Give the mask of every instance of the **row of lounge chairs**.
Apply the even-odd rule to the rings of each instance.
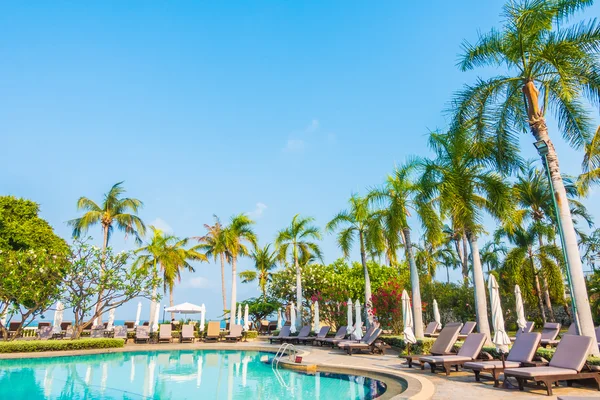
[[[469,333],[458,353],[451,353],[452,349],[459,336],[463,324],[448,324],[443,328],[433,345],[430,354],[400,356],[407,360],[408,366],[412,368],[413,360],[418,359],[423,370],[428,364],[433,374],[438,369],[443,369],[447,376],[451,373],[452,367],[473,370],[476,381],[480,381],[481,373],[491,374],[494,381],[494,386],[499,386],[499,376],[503,373],[505,380],[511,377],[516,378],[520,390],[524,390],[524,382],[531,381],[544,384],[548,395],[552,395],[552,386],[560,381],[566,381],[570,385],[571,381],[583,379],[594,379],[600,388],[600,371],[594,371],[585,363],[591,346],[597,345],[592,338],[585,336],[577,336],[574,327],[564,334],[560,340],[555,340],[558,334],[555,330],[560,330],[560,324],[551,324],[544,325],[543,333],[527,332],[521,332],[515,337],[513,345],[505,360],[493,360],[490,355],[482,351],[486,338],[485,334],[477,333]],[[551,345],[556,346],[556,350],[550,362],[545,360],[533,361],[537,350],[540,345]],[[526,329],[533,330],[533,322]]]

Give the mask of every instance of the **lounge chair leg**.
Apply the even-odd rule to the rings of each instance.
[[[443,366],[446,376],[449,376],[451,371],[451,365],[448,365],[444,364]]]
[[[430,365],[431,373],[435,373],[436,366],[435,363],[430,363]]]
[[[494,380],[494,387],[499,387],[499,372],[494,369],[492,369],[492,376]]]
[[[553,382],[551,381],[546,380],[544,381],[543,381],[546,387],[548,397],[549,395],[550,397],[553,393],[552,390]]]
[[[476,370],[474,370],[475,378],[476,382],[480,382],[480,371]]]
[[[598,388],[599,392],[600,390],[600,375],[596,374],[594,378],[596,381]]]
[[[522,391],[524,390],[523,379],[518,377],[515,379],[517,379],[519,390]],[[506,380],[506,375],[505,378]]]
[[[459,373],[459,367],[458,363],[455,367],[457,373],[458,371]]]
[[[567,382],[566,380],[567,387],[572,387],[573,381],[569,380]],[[557,385],[558,387],[558,383],[557,381]]]

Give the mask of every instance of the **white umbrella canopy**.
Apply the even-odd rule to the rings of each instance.
[[[521,292],[519,285],[515,285],[514,294],[515,292],[515,298],[517,318],[517,324],[522,331],[526,326],[527,322],[525,316],[524,307]]]
[[[134,325],[136,328],[140,323],[141,311],[142,307],[142,303],[140,302],[138,302],[137,312],[136,315],[136,319]]]
[[[296,315],[295,306],[293,305],[291,305],[290,310],[290,333],[296,333]]]
[[[405,342],[412,344],[414,344],[417,342],[413,331],[413,317],[412,312],[409,295],[406,290],[403,290],[401,300],[402,298],[402,304],[403,324],[404,328],[403,330]]]
[[[166,308],[165,311],[170,313],[193,314],[197,314],[202,312],[202,306],[195,305],[187,302],[181,304]]]
[[[437,301],[434,298],[433,303],[433,308],[434,320],[438,325],[438,329],[442,327],[441,323],[441,319]]]
[[[158,330],[158,323],[160,316],[160,303],[157,303],[155,307],[155,313],[152,324],[151,329],[152,332],[157,332]]]
[[[361,340],[363,336],[362,333],[362,328],[363,322],[362,324],[361,306],[359,301],[357,298],[355,305],[355,323],[354,330],[352,334],[355,340]]]
[[[315,301],[314,306],[313,328],[313,331],[317,333],[320,328],[319,307],[318,301]]]
[[[110,330],[109,331],[114,329],[115,313],[115,308],[113,308],[109,311],[109,315],[106,330]]]
[[[61,331],[61,325],[63,321],[64,309],[64,305],[60,300],[57,304],[55,313],[54,314],[53,328],[53,332],[58,333],[62,332]],[[5,319],[2,323],[4,326],[6,323]]]
[[[249,331],[250,329],[249,312],[249,308],[248,304],[245,305],[244,316],[244,322],[243,327],[244,331]]]
[[[281,308],[278,310],[277,325],[277,330],[281,330],[283,325],[282,317]]]
[[[506,333],[504,323],[499,293],[499,287],[494,276],[490,274],[488,282],[492,315],[492,323],[494,331],[494,336],[492,341],[498,350],[506,353],[511,342],[510,339]]]
[[[202,309],[200,323],[199,330],[201,333],[204,329],[205,321],[205,316],[206,308],[204,304],[203,303],[201,307]]]
[[[347,330],[349,333],[352,332],[353,328],[353,324],[352,305],[352,300],[349,298],[347,302]]]

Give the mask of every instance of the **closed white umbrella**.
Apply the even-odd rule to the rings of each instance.
[[[352,334],[355,340],[361,340],[363,336],[362,332],[362,328],[363,322],[362,324],[361,306],[359,300],[357,299],[355,303],[355,323],[354,330]]]
[[[237,317],[237,322],[235,322],[239,325],[241,325],[242,311],[241,304],[238,304]]]
[[[243,328],[245,331],[249,331],[250,329],[249,312],[249,308],[248,304],[245,305],[244,316],[244,324]]]
[[[403,290],[401,300],[402,298],[402,306],[403,322],[404,330],[403,328],[404,338],[405,342],[412,344],[416,344],[416,339],[413,330],[413,317],[412,312],[409,295],[406,290]]]
[[[519,285],[515,285],[514,294],[515,292],[515,298],[517,318],[517,324],[520,329],[523,330],[525,329],[527,322],[525,316],[524,307],[521,293]]]
[[[106,330],[111,331],[114,329],[115,311],[115,309],[114,308],[109,311],[109,318],[108,318]]]
[[[278,309],[277,327],[276,329],[279,330],[281,330],[283,325],[281,309],[282,308]]]
[[[64,308],[64,304],[63,303],[59,301],[57,304],[56,310],[54,314],[53,328],[53,332],[56,333],[60,333],[61,331],[61,325],[63,321]],[[3,326],[5,326],[5,319],[2,323]]]
[[[318,332],[320,328],[319,311],[319,306],[318,301],[315,301],[314,306],[313,328],[314,333],[315,332]]]
[[[157,303],[155,307],[155,313],[152,324],[151,329],[152,332],[157,332],[158,330],[158,323],[160,316],[160,303]]]
[[[206,308],[204,304],[202,304],[202,308],[200,324],[199,329],[200,332],[203,332],[205,323],[205,316]]]
[[[442,327],[441,323],[441,319],[440,315],[437,301],[434,298],[433,303],[433,308],[434,320],[437,324],[438,325],[438,329]]]
[[[137,327],[140,323],[141,311],[142,307],[142,303],[140,302],[138,302],[137,312],[136,314],[136,318],[134,326]]]
[[[504,323],[499,293],[499,287],[494,276],[490,274],[488,282],[492,315],[492,323],[494,331],[494,336],[492,342],[496,345],[496,349],[504,353],[508,351],[508,346],[511,344],[510,339],[506,333]]]
[[[348,333],[351,333],[353,330],[353,324],[352,305],[352,301],[349,297],[347,304],[347,329]]]
[[[290,310],[290,333],[296,333],[296,317],[295,306],[293,305],[291,305]]]

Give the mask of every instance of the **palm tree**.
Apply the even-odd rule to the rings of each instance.
[[[288,227],[278,232],[275,241],[276,250],[280,261],[285,263],[290,256],[296,272],[296,304],[298,316],[297,321],[300,326],[302,319],[303,304],[302,285],[301,266],[300,261],[303,260],[307,261],[314,257],[322,260],[322,253],[320,247],[315,241],[321,239],[321,233],[318,227],[313,224],[315,218],[309,217],[302,217],[296,213]]]
[[[255,247],[257,243],[257,238],[252,228],[254,221],[244,214],[239,214],[232,217],[229,226],[226,227],[224,233],[227,252],[230,255],[232,271],[231,301],[230,316],[230,324],[232,324],[237,300],[236,298],[237,274],[237,261],[239,257],[245,256],[249,255],[248,244]]]
[[[584,258],[588,264],[595,273],[596,269],[596,264],[600,259],[600,228],[597,228],[588,235],[585,235],[581,238],[580,245],[582,248],[584,254]]]
[[[426,227],[427,242],[432,249],[441,239],[441,225],[439,219],[430,204],[420,200],[420,187],[412,180],[411,175],[416,165],[415,163],[408,163],[397,168],[393,175],[388,176],[385,187],[372,190],[367,197],[369,201],[374,201],[385,207],[380,211],[384,227],[386,242],[393,250],[389,255],[395,259],[395,252],[399,236],[404,243],[405,255],[410,267],[412,298],[412,305],[414,320],[415,334],[418,339],[424,337],[423,329],[421,296],[420,291],[419,275],[413,251],[413,244],[411,238],[411,231],[408,220],[413,211],[418,215],[422,225]]]
[[[451,219],[454,229],[465,233],[469,245],[472,263],[478,331],[491,337],[487,315],[487,306],[485,286],[478,244],[478,237],[483,231],[481,224],[484,211],[499,220],[505,218],[510,209],[509,193],[508,186],[500,175],[486,167],[486,158],[491,152],[491,146],[486,148],[478,144],[474,144],[472,135],[463,129],[447,134],[431,133],[430,138],[430,145],[437,157],[433,160],[422,160],[423,175],[420,183],[425,197],[440,210],[440,215]]]
[[[381,222],[382,214],[369,208],[369,199],[353,194],[349,200],[349,209],[339,212],[325,227],[330,233],[339,229],[337,240],[338,244],[346,258],[348,258],[356,237],[358,238],[360,248],[360,252],[365,284],[365,310],[367,314],[367,323],[372,324],[372,316],[371,285],[366,256],[367,252],[374,247],[381,236],[382,231]]]
[[[142,208],[143,204],[140,200],[133,198],[126,198],[120,197],[126,192],[122,186],[123,182],[117,182],[104,197],[104,200],[101,205],[86,197],[81,197],[78,199],[77,206],[78,211],[85,211],[84,215],[78,218],[66,222],[73,227],[72,237],[79,238],[86,233],[94,225],[101,224],[103,236],[102,249],[102,268],[104,268],[104,255],[115,226],[127,235],[134,236],[136,243],[141,244],[140,236],[145,235],[146,227],[144,223],[137,215],[138,211]],[[98,301],[97,306],[97,310],[102,306],[102,302]],[[99,300],[102,296],[102,291],[98,295]],[[101,323],[101,315],[99,319]]]
[[[592,184],[600,184],[600,125],[591,140],[585,146],[585,151],[584,160],[582,164],[583,173],[579,178],[578,184],[581,194],[587,194]]]
[[[550,138],[545,115],[549,111],[556,117],[563,136],[572,147],[582,148],[590,136],[591,126],[588,110],[583,103],[584,98],[596,106],[600,101],[600,63],[598,56],[600,45],[600,29],[596,20],[568,25],[568,20],[577,11],[584,9],[593,3],[588,0],[521,0],[508,2],[504,7],[505,24],[501,30],[493,30],[487,34],[480,35],[476,44],[464,43],[459,67],[464,71],[480,67],[504,68],[508,73],[487,79],[479,79],[475,85],[467,86],[456,98],[456,120],[459,125],[472,124],[479,137],[493,138],[497,143],[497,155],[501,160],[504,148],[518,145],[515,132],[529,129],[537,142],[546,144],[548,152],[542,159],[549,168],[565,244],[565,250],[574,291],[572,295],[577,306],[582,333],[594,338],[594,326],[573,222],[555,148]],[[592,354],[599,354],[598,347],[593,347]]]
[[[505,255],[508,251],[505,245],[498,238],[494,238],[494,239],[485,243],[480,252],[481,256],[482,265],[486,265],[488,274],[491,271],[499,268],[502,262],[501,257]]]
[[[259,286],[263,296],[263,299],[266,300],[266,289],[267,285],[271,280],[272,271],[277,267],[277,255],[276,251],[270,251],[270,244],[268,244],[262,248],[258,247],[255,248],[250,256],[254,261],[255,271],[250,270],[242,271],[239,275],[243,283],[249,283],[258,280]]]
[[[465,234],[459,229],[455,229],[445,224],[442,229],[443,236],[445,237],[445,242],[449,243],[453,243],[457,258],[462,271],[463,283],[466,287],[469,283],[469,270],[468,247],[468,242]]]
[[[218,217],[214,215],[215,224],[211,225],[205,224],[204,226],[207,231],[207,234],[201,237],[195,238],[200,242],[199,249],[202,250],[207,258],[211,257],[216,261],[218,256],[220,260],[221,272],[223,310],[227,310],[227,302],[225,280],[225,262],[231,263],[231,257],[228,251],[225,235],[226,227],[222,225]]]

